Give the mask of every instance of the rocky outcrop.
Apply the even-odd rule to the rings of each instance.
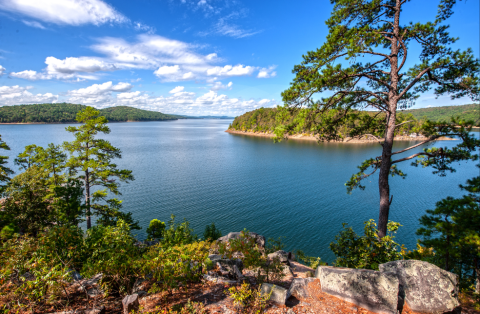
[[[288,294],[289,296],[292,295],[298,298],[306,298],[310,297],[308,286],[309,283],[319,279],[313,278],[295,278],[292,283],[289,289]]]
[[[261,286],[260,291],[262,296],[270,295],[270,296],[269,300],[276,303],[281,305],[285,305],[286,299],[290,296],[287,289],[272,284],[264,283]]]
[[[133,311],[138,311],[139,307],[139,299],[138,294],[134,294],[132,295],[128,295],[122,300],[123,310],[123,314],[128,314]]]
[[[379,269],[383,272],[394,273],[398,279],[401,286],[400,297],[404,298],[406,303],[412,311],[435,314],[453,310],[460,305],[457,298],[458,294],[458,276],[440,268],[427,262],[415,260],[399,260],[379,265]]]
[[[264,249],[266,241],[264,236],[258,234],[250,231],[249,235],[254,238],[256,243],[260,249]],[[228,235],[221,237],[216,241],[221,242],[227,242],[232,239],[237,239],[241,237],[241,232],[230,232]]]
[[[268,254],[268,258],[269,260],[278,259],[280,262],[288,265],[289,263],[289,253],[286,252],[282,250],[280,250],[273,253]]]
[[[397,308],[399,288],[399,281],[395,274],[390,272],[382,272],[370,270],[358,269],[341,268],[325,266],[318,266],[315,277],[320,279],[322,291],[329,294],[367,309],[376,313],[393,314],[397,314]]]

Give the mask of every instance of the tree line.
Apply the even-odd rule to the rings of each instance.
[[[0,123],[69,123],[76,122],[76,114],[88,106],[75,104],[61,103],[54,103],[52,104],[38,104],[26,105],[6,106],[0,107]],[[178,116],[164,114],[160,112],[149,111],[126,106],[117,106],[103,109],[100,109],[100,113],[110,121],[113,122],[140,121],[153,121],[178,120]]]

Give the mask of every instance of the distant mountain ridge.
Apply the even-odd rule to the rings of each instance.
[[[6,106],[0,107],[0,123],[70,123],[75,122],[76,114],[85,108],[85,105],[62,103],[54,104],[38,104],[26,105]],[[105,116],[111,122],[144,121],[154,121],[177,120],[179,117],[175,115],[170,115],[159,112],[144,110],[126,106],[118,106],[98,110],[102,116]]]
[[[452,116],[459,117],[465,120],[473,120],[477,126],[480,126],[480,104],[466,104],[468,105],[446,106],[415,109],[403,110],[402,112],[406,114],[410,113],[417,119],[422,120],[426,118],[433,121],[437,121],[444,120],[449,121]]]

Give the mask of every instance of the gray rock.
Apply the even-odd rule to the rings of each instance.
[[[224,277],[220,276],[216,276],[205,274],[204,273],[203,278],[207,281],[209,281],[214,283],[227,284],[232,285],[237,283],[237,281],[235,280],[230,280]]]
[[[80,281],[81,286],[86,287],[90,286],[97,285],[99,281],[103,278],[103,274],[101,273],[100,273],[88,279],[84,279]]]
[[[137,293],[138,295],[138,292],[144,290],[145,287],[144,287],[147,282],[148,281],[142,278],[137,278],[133,286],[132,290],[132,294]]]
[[[26,272],[20,276],[26,281],[33,281],[35,280],[35,276],[31,273],[30,272]]]
[[[105,312],[105,307],[103,306],[99,308],[87,309],[84,311],[84,314],[104,314]]]
[[[213,262],[214,262],[218,260],[223,259],[223,256],[218,254],[211,254],[207,257]]]
[[[235,276],[237,279],[238,280],[242,280],[244,276],[243,275],[241,270],[240,272],[240,269],[236,266],[238,265],[233,265],[233,269]]]
[[[91,298],[93,298],[99,295],[102,295],[104,291],[97,287],[91,287],[93,288],[88,288],[86,291],[88,296]]]
[[[269,300],[274,302],[278,304],[285,305],[285,303],[287,299],[290,295],[288,294],[288,290],[282,287],[277,286],[272,284],[264,283],[263,283],[260,290],[262,297],[271,293],[270,299]]]
[[[291,266],[285,265],[284,265],[282,269],[282,271],[285,275],[290,276],[294,276],[294,274],[291,268],[289,267]]]
[[[323,292],[355,304],[376,313],[397,314],[397,308],[399,289],[399,281],[395,274],[391,272],[382,272],[370,270],[358,269],[339,268],[326,266],[318,266],[316,273],[316,278],[320,279],[321,287]]]
[[[378,265],[381,272],[395,272],[405,296],[405,301],[411,310],[426,313],[441,313],[453,310],[459,306],[458,297],[458,276],[440,268],[427,262],[415,260],[400,260]]]
[[[138,311],[139,307],[139,298],[138,294],[135,294],[131,295],[127,295],[122,301],[123,308],[123,312],[124,314],[128,314],[132,311]]]
[[[266,241],[264,236],[258,234],[253,232],[250,232],[249,235],[255,239],[255,241],[259,248],[264,249]],[[232,239],[236,239],[240,238],[241,233],[239,232],[230,232],[228,235],[221,237],[216,241],[223,242],[227,242]]]
[[[280,262],[284,263],[287,263],[288,265],[288,253],[282,250],[280,250],[273,253],[268,254],[268,259],[271,260],[275,259],[276,257]]]
[[[292,283],[288,291],[288,296],[292,295],[298,298],[306,298],[310,297],[310,293],[308,291],[308,284],[319,279],[313,278],[295,278]]]
[[[227,275],[238,279],[236,271],[234,267],[235,266],[240,274],[242,273],[243,269],[243,261],[239,259],[232,259],[234,260],[226,259],[219,259],[221,260],[216,260],[217,265],[219,266],[221,272],[223,270],[227,272],[226,274],[221,273],[223,274],[222,275],[228,276]]]

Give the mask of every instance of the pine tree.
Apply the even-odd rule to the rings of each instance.
[[[121,202],[115,198],[107,200],[108,193],[112,193],[115,195],[122,195],[119,191],[119,182],[128,182],[134,179],[131,170],[118,169],[116,164],[111,161],[116,158],[121,158],[121,150],[111,145],[109,141],[95,137],[100,133],[109,134],[111,129],[107,126],[107,120],[104,116],[99,116],[99,111],[91,107],[88,107],[78,113],[76,120],[82,124],[80,127],[70,126],[65,129],[74,134],[75,140],[71,142],[65,142],[64,147],[70,152],[71,156],[67,163],[67,167],[79,173],[78,177],[83,183],[85,198],[85,213],[87,224],[87,229],[91,228],[91,216],[95,215],[108,220],[110,217],[117,217],[121,215],[118,210]],[[104,189],[92,191],[92,187],[99,187]],[[102,205],[100,201],[107,202],[108,205]]]
[[[379,190],[380,198],[378,228],[380,237],[386,236],[390,205],[392,201],[389,183],[389,175],[406,175],[397,168],[397,163],[419,157],[424,159],[424,165],[437,166],[441,174],[450,169],[448,162],[464,159],[475,159],[472,153],[478,143],[467,134],[472,123],[455,120],[451,123],[426,123],[423,132],[428,136],[425,141],[396,152],[392,149],[397,128],[410,121],[397,121],[397,111],[413,106],[420,94],[433,89],[436,95],[450,94],[452,98],[469,97],[478,102],[480,91],[479,76],[480,68],[478,59],[474,57],[471,48],[465,51],[455,50],[450,47],[457,39],[450,36],[444,23],[453,13],[454,0],[440,0],[437,15],[433,22],[421,23],[407,23],[402,15],[407,5],[413,5],[423,1],[389,0],[331,0],[334,6],[331,16],[326,22],[329,30],[326,41],[320,48],[303,56],[303,63],[295,66],[293,72],[296,76],[290,87],[281,94],[286,105],[280,108],[282,112],[278,117],[278,126],[275,133],[278,139],[298,126],[306,126],[323,141],[339,139],[341,125],[346,121],[353,121],[358,112],[365,109],[374,110],[374,114],[365,117],[361,123],[352,126],[350,136],[364,136],[373,128],[384,138],[369,133],[381,146],[381,156],[364,161],[359,170],[346,185],[348,190],[362,186],[360,181],[379,170]],[[466,144],[453,150],[433,149],[413,154],[408,157],[394,160],[395,154],[406,152],[444,136],[460,135]],[[414,45],[420,46],[419,63],[406,70],[407,56],[411,57]],[[306,108],[312,109],[294,123],[288,122],[291,113]],[[460,124],[463,128],[457,129],[455,124]],[[370,167],[371,173],[366,172]]]
[[[0,184],[7,182],[10,180],[10,175],[14,173],[11,169],[5,166],[9,157],[7,156],[0,156]],[[0,149],[9,150],[10,150],[10,148],[1,138],[1,134],[0,137]],[[0,192],[4,192],[3,191],[5,187],[4,185],[0,185]]]

